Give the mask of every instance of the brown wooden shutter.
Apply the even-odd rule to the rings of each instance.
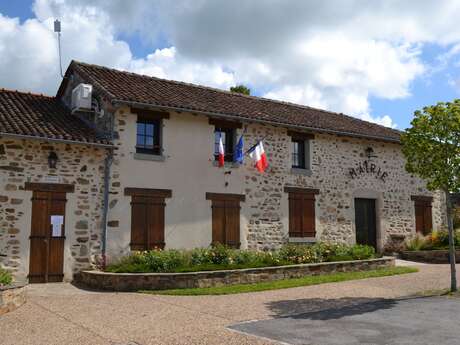
[[[153,189],[129,188],[125,188],[125,195],[132,195],[131,210],[131,242],[130,244],[131,250],[148,250],[158,248],[164,248],[165,242],[164,234],[165,222],[165,198],[172,196],[171,190]]]
[[[240,247],[240,201],[244,201],[245,199],[244,195],[230,194],[206,193],[206,199],[212,201],[212,243],[220,243],[231,247],[238,248]]]
[[[414,201],[415,213],[416,232],[426,235],[430,233],[433,229],[432,228],[432,197],[418,196],[413,196],[410,198]]]
[[[285,187],[285,192],[289,193],[289,237],[316,237],[315,220],[315,195],[320,192],[316,189],[307,189],[291,187]]]
[[[226,224],[225,219],[225,200],[212,200],[212,244],[219,243],[226,244],[225,233],[225,228]]]

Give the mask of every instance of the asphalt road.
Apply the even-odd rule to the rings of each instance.
[[[231,326],[228,328],[241,332],[289,344],[340,345],[368,344],[377,345],[438,345],[442,344],[451,345],[460,344],[460,298],[438,297],[417,297],[401,299],[364,299],[346,306],[334,307],[300,314],[285,316],[279,318],[243,323]]]

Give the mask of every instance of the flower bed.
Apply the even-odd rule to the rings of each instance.
[[[395,261],[388,258],[380,259],[376,258],[375,250],[371,247],[359,245],[350,246],[339,244],[318,243],[313,245],[285,245],[279,251],[269,252],[231,249],[221,245],[190,250],[155,250],[143,252],[136,252],[109,266],[105,272],[95,271],[83,271],[76,280],[91,288],[120,291],[135,291],[143,289],[164,289],[206,287],[251,283],[293,278],[328,273],[368,270],[393,266]]]
[[[99,290],[120,291],[159,290],[209,287],[264,282],[341,272],[352,272],[374,270],[394,266],[394,257],[384,257],[373,259],[336,262],[327,262],[284,266],[229,270],[201,272],[173,273],[117,273],[97,271],[83,271],[77,277],[77,282],[87,287]]]
[[[206,271],[282,266],[286,265],[370,259],[376,257],[374,248],[368,246],[358,245],[350,246],[339,244],[318,243],[313,245],[297,245],[291,244],[283,246],[279,251],[267,252],[231,249],[222,245],[218,245],[208,248],[199,248],[191,250],[156,250],[141,252],[136,252],[107,267],[107,272],[120,273],[162,273]]]
[[[417,251],[440,250],[448,250],[449,242],[448,235],[447,231],[442,230],[440,231],[433,231],[426,236],[417,233],[416,235],[406,241],[405,246],[407,251]],[[454,237],[455,245],[460,247],[460,230],[456,230]]]
[[[450,262],[448,246],[449,246],[448,231],[433,231],[426,236],[418,234],[406,241],[405,246],[406,250],[401,252],[401,257],[406,260],[420,262],[428,263],[445,264]],[[456,248],[460,247],[460,230],[456,230],[454,238]],[[456,262],[460,264],[460,250],[456,250]]]

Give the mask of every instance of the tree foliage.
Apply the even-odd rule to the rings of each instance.
[[[238,85],[231,87],[230,86],[230,91],[233,92],[244,94],[246,95],[250,95],[250,89],[244,85],[240,84],[242,85]]]
[[[441,103],[423,108],[423,110],[415,112],[413,121],[411,123],[412,127],[406,130],[402,135],[403,152],[407,160],[406,166],[406,170],[419,176],[427,181],[427,187],[431,190],[439,189],[450,192],[460,192],[460,100],[456,100],[452,102]]]
[[[403,152],[407,159],[406,170],[427,180],[427,187],[431,190],[441,189],[445,193],[449,241],[449,258],[451,270],[451,292],[457,292],[455,248],[453,226],[453,217],[450,193],[460,191],[460,99],[445,103],[441,102],[435,105],[426,107],[421,111],[416,111],[414,118],[411,123],[412,127],[406,130],[402,136]]]

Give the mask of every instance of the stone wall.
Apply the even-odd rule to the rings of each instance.
[[[433,196],[433,225],[435,229],[444,228],[446,223],[443,193],[433,193],[427,190],[423,181],[407,173],[404,168],[405,162],[399,144],[322,134],[315,134],[315,138],[311,142],[311,171],[305,173],[291,172],[291,143],[286,129],[265,125],[251,124],[248,129],[244,139],[248,148],[258,139],[264,138],[264,146],[267,153],[270,166],[265,174],[260,174],[252,167],[252,163],[248,160],[245,167],[245,187],[247,216],[249,225],[247,231],[248,247],[255,249],[274,249],[288,240],[288,195],[283,191],[284,186],[289,186],[319,189],[320,193],[316,197],[316,239],[327,241],[355,243],[355,229],[354,198],[370,198],[376,200],[377,225],[377,242],[379,250],[394,246],[394,241],[402,241],[403,238],[415,233],[415,210],[411,195]],[[352,178],[350,174],[350,168],[357,168],[367,159],[365,150],[368,146],[375,150],[371,162],[381,169],[381,175],[364,173]],[[386,175],[384,181],[380,178],[383,171]]]
[[[0,286],[0,316],[5,313],[10,312],[18,308],[26,302],[26,293],[24,285],[18,284],[19,285],[5,286]]]
[[[419,251],[404,251],[401,253],[401,257],[406,260],[418,262],[438,264],[446,264],[450,262],[449,254],[449,250],[421,250]],[[456,263],[460,263],[460,250],[456,250],[455,259],[456,257]]]
[[[166,200],[165,217],[165,240],[167,248],[189,248],[209,245],[211,241],[211,205],[205,198],[205,192],[246,194],[246,201],[241,203],[241,242],[243,248],[266,250],[276,249],[288,241],[289,216],[288,203],[288,194],[283,191],[285,186],[319,189],[320,193],[316,196],[316,238],[310,240],[319,240],[350,243],[355,243],[355,227],[354,198],[371,198],[376,200],[378,249],[382,251],[400,246],[404,239],[415,232],[415,210],[411,195],[433,196],[433,224],[436,229],[445,227],[445,215],[442,194],[428,191],[423,181],[407,173],[404,168],[404,160],[399,144],[317,133],[311,143],[311,170],[305,173],[291,171],[291,140],[285,128],[258,124],[248,124],[244,136],[246,149],[263,137],[270,167],[265,174],[260,174],[253,166],[253,162],[247,157],[243,166],[225,168],[232,173],[224,176],[223,170],[212,165],[213,129],[206,116],[171,112],[170,118],[163,121],[163,155],[160,160],[138,160],[135,153],[135,125],[137,116],[127,107],[121,107],[115,114],[115,128],[119,137],[114,143],[117,147],[112,168],[108,231],[109,259],[113,260],[129,252],[131,212],[130,207],[130,197],[124,196],[123,188],[130,187],[172,189],[172,198]],[[368,146],[374,150],[372,162],[386,174],[384,180],[375,174],[365,173],[352,178],[349,171],[352,167],[356,169],[367,159],[365,151]],[[238,130],[237,137],[243,131]]]
[[[65,226],[66,237],[64,252],[64,280],[71,280],[73,273],[93,266],[100,253],[101,226],[103,191],[103,171],[105,150],[83,145],[71,145],[45,142],[34,140],[14,140],[0,137],[0,253],[7,257],[0,256],[0,265],[14,273],[16,280],[25,281],[28,275],[30,246],[29,241],[31,225],[32,199],[32,192],[24,190],[25,182],[55,182],[75,185],[75,192],[67,194]],[[49,169],[47,157],[50,151],[56,152],[59,158],[56,169]]]
[[[386,268],[394,266],[394,258],[390,257],[356,261],[307,264],[273,267],[232,270],[213,271],[207,272],[173,273],[113,273],[97,271],[83,271],[78,276],[78,282],[86,287],[99,290],[120,291],[159,290],[185,288],[202,288],[227,285],[244,284],[272,281],[324,274],[343,272],[365,271]]]

